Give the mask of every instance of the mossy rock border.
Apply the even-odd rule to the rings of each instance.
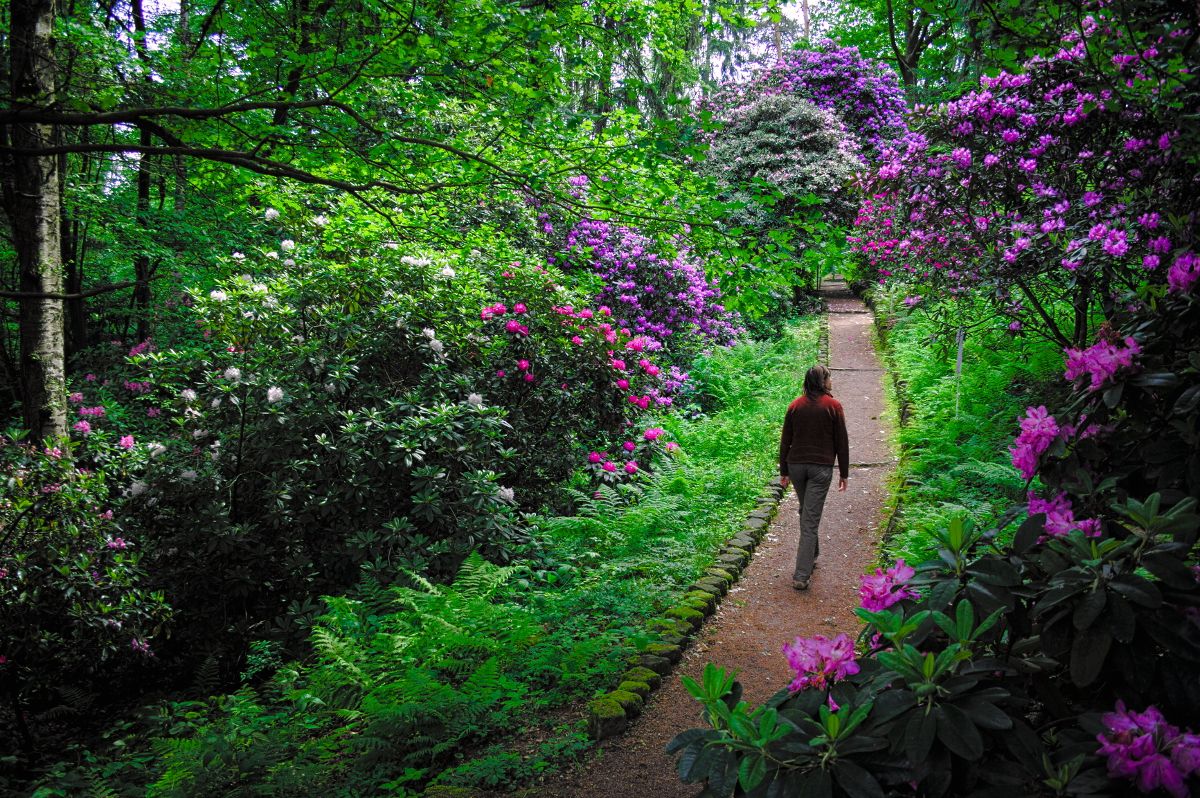
[[[640,714],[650,693],[661,686],[663,679],[681,659],[688,639],[719,606],[720,601],[748,564],[776,514],[786,490],[774,480],[767,484],[742,526],[719,550],[714,562],[685,592],[679,603],[646,623],[645,629],[660,640],[643,646],[641,653],[629,658],[630,667],[622,674],[615,690],[588,703],[588,730],[592,740],[599,741],[619,734],[627,728],[629,720]],[[459,798],[459,794],[441,794],[428,798]]]

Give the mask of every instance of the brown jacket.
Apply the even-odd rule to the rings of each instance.
[[[841,479],[847,479],[849,465],[847,429],[842,405],[830,395],[824,394],[814,400],[802,395],[791,403],[786,413],[781,436],[779,462],[781,476],[788,476],[788,463],[802,463],[832,466],[837,461]]]

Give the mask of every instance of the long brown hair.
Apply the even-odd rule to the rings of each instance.
[[[826,387],[827,383],[831,376],[828,368],[818,363],[808,370],[804,379],[804,393],[810,400],[814,400],[825,394],[829,393]]]

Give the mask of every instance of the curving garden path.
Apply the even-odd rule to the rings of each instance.
[[[808,592],[796,592],[790,585],[799,533],[796,496],[790,489],[766,536],[748,567],[685,652],[683,660],[651,696],[641,716],[624,734],[600,743],[596,755],[585,764],[535,791],[546,798],[694,798],[699,787],[680,783],[665,745],[679,731],[700,725],[699,706],[679,683],[683,673],[698,679],[707,662],[739,670],[748,702],[759,703],[787,684],[793,677],[780,648],[796,636],[856,634],[860,623],[851,611],[858,606],[859,576],[875,561],[889,476],[895,460],[888,421],[883,417],[885,373],[873,348],[871,312],[839,282],[827,282],[822,292],[828,303],[828,364],[833,373],[833,395],[843,403],[847,416],[852,467],[846,493],[830,490],[821,527],[821,555]],[[797,364],[800,375],[809,364]]]

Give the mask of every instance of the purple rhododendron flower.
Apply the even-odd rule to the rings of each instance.
[[[1090,377],[1089,391],[1097,391],[1122,368],[1129,369],[1134,367],[1134,358],[1142,352],[1139,344],[1131,337],[1126,337],[1121,347],[1103,338],[1086,350],[1066,349],[1067,365],[1064,378],[1072,382],[1086,375]]]
[[[1161,712],[1153,705],[1141,713],[1127,710],[1123,701],[1118,700],[1114,712],[1106,713],[1101,720],[1107,730],[1096,737],[1099,743],[1098,754],[1106,757],[1109,777],[1133,779],[1141,792],[1150,792],[1161,787],[1176,798],[1184,798],[1191,794],[1186,783],[1189,776],[1200,770],[1200,736],[1187,732],[1181,733],[1179,728],[1167,722]]]
[[[861,606],[868,611],[877,612],[888,608],[902,600],[918,597],[918,593],[905,583],[915,575],[915,570],[900,559],[885,571],[877,568],[874,574],[864,574],[861,578],[860,590]]]
[[[843,632],[831,640],[821,635],[816,635],[810,638],[797,637],[794,642],[783,646],[782,650],[796,674],[788,689],[793,692],[812,687],[824,689],[849,676],[859,672],[860,668],[855,660],[853,641]]]
[[[1059,428],[1057,423],[1044,406],[1026,408],[1026,417],[1020,421],[1021,431],[1010,450],[1013,464],[1021,473],[1023,478],[1027,480],[1032,478],[1036,472],[1039,456],[1048,449],[1059,434]]]

